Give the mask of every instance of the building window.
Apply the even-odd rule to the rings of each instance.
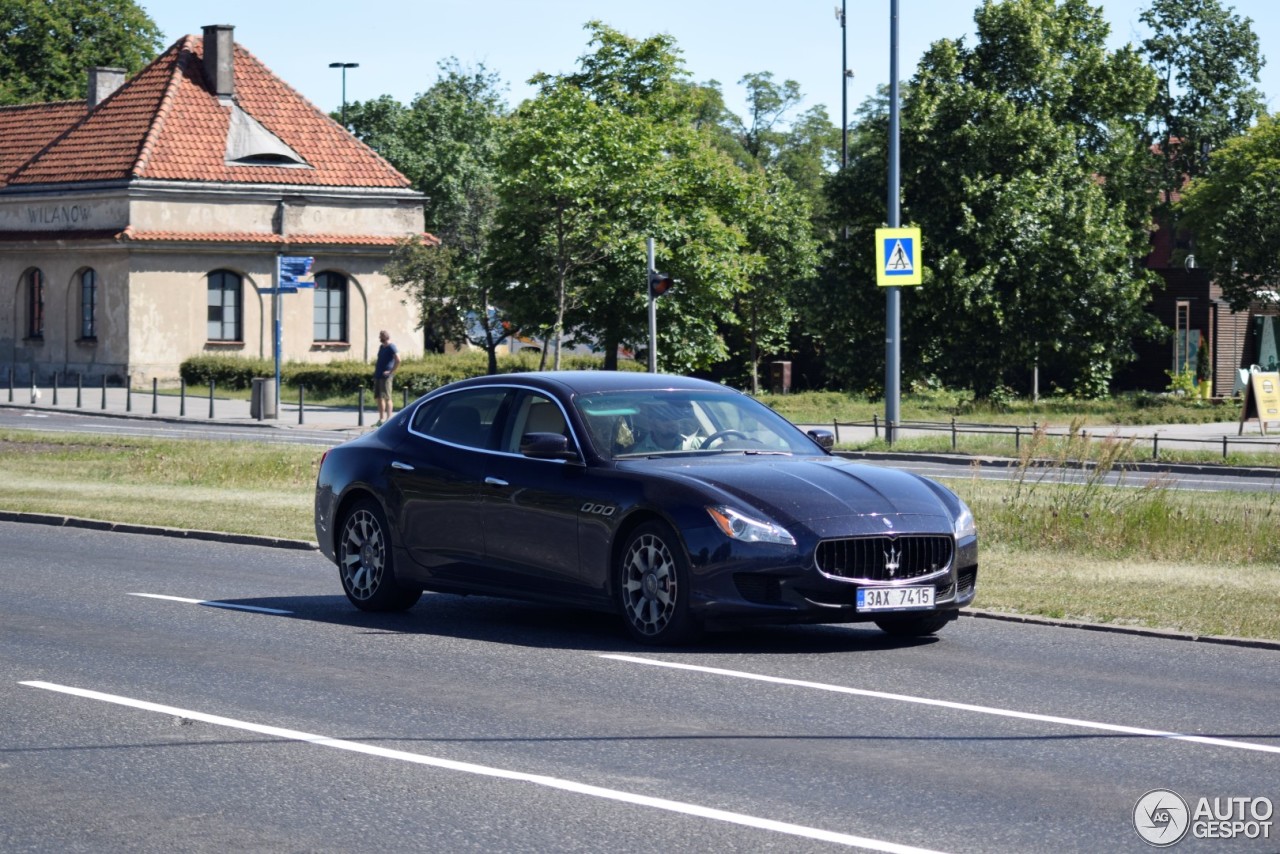
[[[96,272],[91,268],[80,272],[80,338],[85,339],[92,339],[96,337],[96,328],[95,319],[96,313],[97,291]]]
[[[207,331],[208,339],[212,341],[241,341],[241,302],[242,280],[241,276],[229,271],[219,270],[210,273],[208,280],[208,310]]]
[[[38,269],[31,269],[27,275],[27,297],[28,315],[27,338],[43,338],[44,332],[44,286],[43,273]]]
[[[316,275],[315,279],[313,335],[316,342],[347,342],[347,278],[339,273],[323,272]]]

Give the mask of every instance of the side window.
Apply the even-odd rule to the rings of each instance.
[[[217,270],[208,275],[208,298],[207,335],[209,341],[241,341],[241,301],[242,279],[238,274],[224,270]]]
[[[503,450],[517,454],[525,436],[531,433],[555,433],[563,435],[572,441],[572,435],[563,412],[557,403],[546,396],[536,393],[528,393],[523,396],[511,419],[512,427],[505,441]]]
[[[33,268],[26,275],[27,293],[27,337],[34,339],[44,338],[44,278],[41,270]]]
[[[461,446],[489,450],[494,425],[498,418],[503,404],[509,393],[507,389],[477,389],[457,392],[424,403],[414,414],[410,429],[433,439]]]
[[[98,284],[95,269],[89,268],[80,272],[80,339],[92,339],[96,337],[96,316],[97,292]]]
[[[340,274],[331,272],[321,272],[315,276],[313,334],[314,340],[320,342],[347,342],[347,295],[348,285],[346,277]]]

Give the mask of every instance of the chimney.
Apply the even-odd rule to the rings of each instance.
[[[100,103],[122,86],[125,81],[126,70],[122,68],[94,67],[88,69],[87,107],[91,111]]]
[[[233,25],[209,25],[203,27],[203,57],[204,73],[213,94],[222,99],[230,99],[234,93],[234,56]]]

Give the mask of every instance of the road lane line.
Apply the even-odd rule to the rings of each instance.
[[[128,595],[147,598],[185,603],[225,609],[238,610],[277,615],[290,615],[294,612],[285,610],[223,602],[212,600],[204,600],[156,594],[142,593],[129,593]]]
[[[754,828],[892,854],[940,854],[931,850],[848,834],[835,832],[682,802],[636,794],[562,779],[435,757],[240,720],[89,690],[40,681],[22,681],[21,685],[163,714],[268,736],[453,771],[534,784],[564,791]]]
[[[1185,734],[1034,713],[848,687],[844,686],[769,676],[739,671],[614,654],[602,654],[598,657],[624,662],[724,676],[742,679],[915,704],[998,716],[1141,736],[1184,741],[1214,746],[1276,754],[1280,754],[1280,746]]]

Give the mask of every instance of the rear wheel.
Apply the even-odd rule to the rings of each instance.
[[[656,645],[670,645],[688,642],[698,635],[700,628],[690,612],[689,572],[676,534],[665,524],[655,521],[642,524],[630,535],[622,552],[618,568],[618,587],[624,619],[631,637],[642,643]]]
[[[956,617],[956,612],[937,612],[929,614],[919,615],[885,617],[875,620],[875,624],[883,631],[893,636],[900,637],[919,637],[935,634]]]
[[[396,579],[390,530],[380,506],[371,499],[365,498],[353,505],[344,518],[337,547],[338,568],[343,588],[350,602],[363,611],[395,611],[409,609],[421,598],[421,588],[403,586]]]

